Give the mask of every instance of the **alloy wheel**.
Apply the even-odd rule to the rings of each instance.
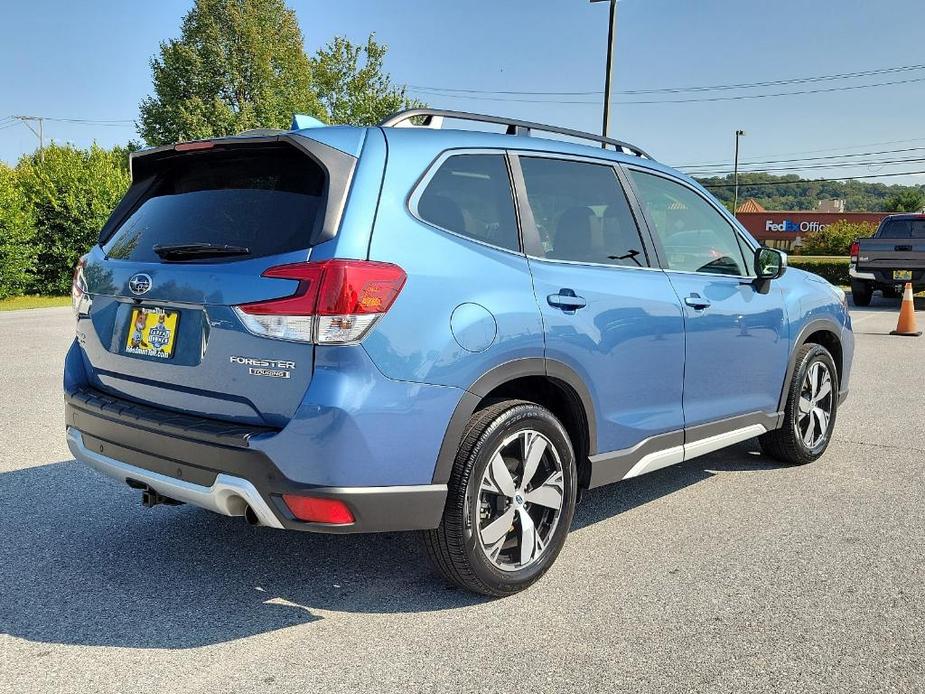
[[[561,459],[555,447],[547,437],[535,430],[524,430],[505,438],[492,455],[479,484],[476,511],[476,522],[471,524],[486,558],[499,569],[507,571],[520,570],[533,564],[541,557],[556,530],[564,503],[564,473]]]
[[[828,432],[834,401],[834,395],[832,387],[833,379],[827,365],[820,361],[814,361],[808,368],[803,381],[799,401],[799,411],[797,421],[797,432],[805,445],[810,449],[814,449],[824,442]]]

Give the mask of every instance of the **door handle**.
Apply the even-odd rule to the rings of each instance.
[[[550,306],[561,309],[566,312],[572,313],[576,310],[584,307],[588,304],[584,298],[576,295],[573,289],[563,288],[557,293],[548,295],[547,300]]]
[[[686,305],[697,310],[702,310],[711,306],[710,300],[700,296],[699,294],[693,293],[684,299]]]

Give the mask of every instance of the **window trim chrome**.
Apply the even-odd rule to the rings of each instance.
[[[527,254],[527,257],[532,261],[543,263],[550,263],[583,267],[598,267],[602,268],[639,271],[640,270],[664,272],[661,267],[651,266],[618,265],[614,264],[578,261],[541,257]]]

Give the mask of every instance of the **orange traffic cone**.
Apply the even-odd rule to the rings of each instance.
[[[910,336],[921,336],[922,332],[917,330],[914,302],[912,288],[912,284],[908,282],[905,284],[900,313],[896,329],[890,333],[891,335]]]

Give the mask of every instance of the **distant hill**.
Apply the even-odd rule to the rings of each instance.
[[[805,211],[814,210],[818,201],[824,199],[845,199],[847,212],[878,212],[891,211],[885,208],[887,199],[904,191],[915,190],[925,192],[925,186],[910,186],[859,181],[828,181],[818,182],[801,178],[796,175],[777,176],[764,173],[746,173],[739,176],[739,202],[754,197],[766,210]],[[701,178],[696,179],[730,209],[734,198],[733,175],[723,177]],[[769,183],[775,185],[754,185]]]

